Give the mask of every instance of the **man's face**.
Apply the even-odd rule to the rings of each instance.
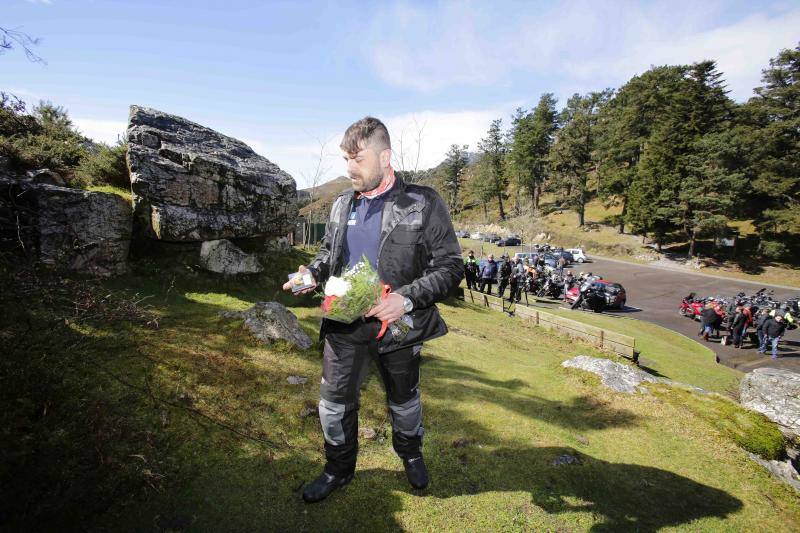
[[[492,261],[494,260],[494,256],[490,254],[488,257],[488,260]]]
[[[342,153],[347,165],[347,172],[354,190],[358,192],[363,192],[375,189],[380,183],[384,174],[384,169],[388,167],[391,156],[391,149],[380,150],[372,145],[368,145],[355,154]]]

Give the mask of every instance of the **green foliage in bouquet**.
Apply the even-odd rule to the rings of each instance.
[[[349,284],[349,289],[345,295],[337,297],[326,297],[322,307],[326,318],[345,323],[351,323],[366,313],[370,308],[376,304],[381,294],[382,286],[380,279],[377,273],[372,267],[366,256],[362,255],[361,261],[343,274],[342,279]]]

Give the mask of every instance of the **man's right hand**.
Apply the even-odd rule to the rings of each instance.
[[[293,293],[294,295],[298,295],[305,294],[311,292],[316,289],[317,285],[316,281],[313,285],[302,290]],[[292,280],[290,280],[283,285],[283,290],[287,290],[291,291],[292,287]],[[298,266],[298,272],[303,273],[307,271],[307,268],[303,265]],[[312,277],[313,280],[313,274]]]

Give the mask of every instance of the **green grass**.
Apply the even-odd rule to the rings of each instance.
[[[714,352],[707,347],[681,334],[660,326],[643,321],[611,314],[598,314],[567,309],[552,305],[541,306],[549,312],[581,322],[632,336],[636,339],[636,348],[640,353],[640,365],[645,369],[659,376],[714,392],[731,394],[737,390],[744,373],[716,363]]]
[[[111,194],[115,194],[121,197],[130,202],[132,202],[132,194],[130,190],[117,187],[110,185],[92,185],[88,187],[87,186],[87,190],[97,192],[101,192]]]
[[[133,274],[98,286],[64,278],[38,289],[10,274],[0,304],[25,310],[22,317],[2,315],[0,335],[11,350],[0,362],[4,459],[0,472],[5,521],[8,529],[221,530],[446,530],[653,530],[663,528],[726,531],[799,529],[800,503],[796,495],[750,460],[732,437],[712,421],[702,402],[665,399],[670,394],[624,395],[605,390],[591,375],[565,371],[559,363],[577,354],[601,355],[592,348],[547,333],[523,321],[454,301],[440,306],[451,333],[426,345],[423,352],[422,385],[426,431],[425,451],[432,478],[431,488],[419,494],[410,491],[390,443],[390,430],[382,387],[374,376],[363,389],[360,424],[377,429],[379,440],[362,442],[355,482],[320,505],[305,506],[299,489],[322,468],[322,436],[316,417],[300,418],[300,411],[317,403],[321,358],[317,349],[300,351],[284,343],[262,346],[233,319],[219,317],[219,310],[244,309],[256,301],[276,299],[290,306],[310,336],[316,335],[319,302],[308,295],[295,300],[277,290],[282,277],[308,258],[298,251],[273,263],[274,279],[259,275],[237,282],[171,267],[168,260],[138,267]],[[552,466],[552,460],[563,454],[578,455],[582,465]],[[293,386],[285,381],[290,374],[308,377],[308,384]],[[704,378],[723,386],[728,376]]]

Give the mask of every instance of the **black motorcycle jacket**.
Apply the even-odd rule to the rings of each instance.
[[[379,351],[390,351],[446,334],[447,329],[434,304],[445,299],[464,276],[464,266],[459,245],[445,204],[436,191],[429,187],[405,183],[397,176],[394,186],[385,193],[376,268],[381,280],[391,286],[392,291],[410,299],[414,309],[410,314],[414,327],[401,343],[393,343],[390,335],[385,335],[379,345]],[[334,202],[318,254],[308,267],[318,283],[324,283],[331,275],[340,276],[345,266],[342,251],[348,217],[352,209],[355,192],[348,190],[339,195]]]

